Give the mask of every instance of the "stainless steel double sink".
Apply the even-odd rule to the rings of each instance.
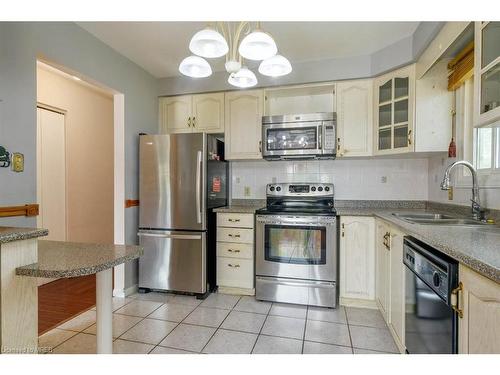
[[[430,225],[455,226],[491,226],[494,224],[490,224],[480,221],[469,218],[458,217],[446,214],[425,212],[426,213],[393,213],[393,215],[404,221],[415,224]]]

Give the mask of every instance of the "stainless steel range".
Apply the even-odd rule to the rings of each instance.
[[[256,222],[256,298],[262,300],[329,307],[337,307],[337,276],[338,262],[337,239],[338,228],[334,206],[334,184],[318,183],[277,183],[267,185],[267,207],[257,211]]]

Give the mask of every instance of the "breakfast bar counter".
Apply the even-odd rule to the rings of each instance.
[[[66,278],[96,274],[97,353],[112,353],[112,268],[118,265],[140,257],[144,250],[138,246],[103,244],[94,244],[40,240],[36,237],[47,235],[47,231],[42,229],[12,228],[0,227],[0,318],[1,322],[0,337],[1,353],[36,353],[38,337],[38,309],[37,278]]]

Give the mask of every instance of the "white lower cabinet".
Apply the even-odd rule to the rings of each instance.
[[[405,339],[404,335],[405,329],[405,267],[403,263],[403,240],[404,234],[391,226],[390,233],[390,280],[390,306],[389,313],[390,317],[389,321],[389,325],[398,347],[401,352],[405,352]]]
[[[494,282],[462,265],[459,265],[459,280],[462,286],[462,290],[459,294],[459,299],[458,303],[463,315],[459,320],[459,354],[500,354],[500,284]]]
[[[375,220],[373,217],[351,216],[342,216],[340,219],[341,226],[340,247],[340,297],[342,305],[375,306]]]
[[[220,293],[255,295],[254,282],[254,215],[242,213],[217,213],[217,283]]]
[[[377,305],[387,323],[390,319],[390,256],[389,252],[390,248],[390,230],[388,225],[377,219],[376,226],[376,242],[375,246],[376,252],[376,297]]]

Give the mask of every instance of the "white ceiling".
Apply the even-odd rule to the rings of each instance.
[[[418,26],[419,22],[262,22],[261,27],[273,35],[281,54],[285,55],[292,63],[297,62],[331,59],[368,55],[413,34]],[[80,26],[117,51],[158,78],[179,76],[178,67],[181,60],[190,54],[188,44],[193,34],[206,26],[206,22],[79,22]],[[213,71],[223,71],[225,58],[221,57],[210,61]]]

